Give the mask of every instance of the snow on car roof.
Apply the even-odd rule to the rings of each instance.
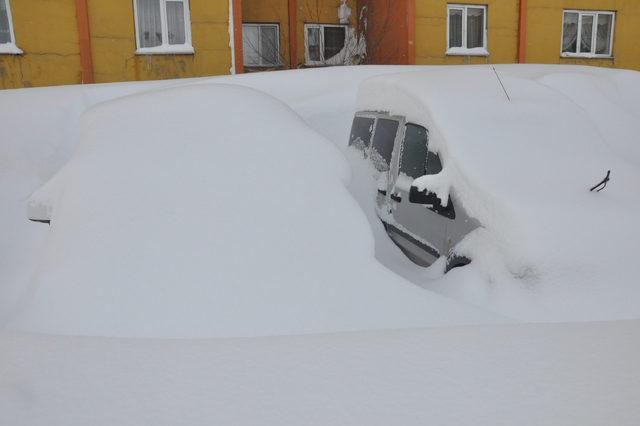
[[[287,105],[262,92],[237,86],[208,84],[162,90],[120,98],[90,109],[81,119],[80,144],[70,162],[31,198],[31,204],[51,212],[51,229],[34,279],[31,297],[12,324],[13,329],[65,334],[153,337],[205,337],[270,335],[438,325],[505,322],[503,318],[420,289],[387,270],[375,260],[372,236],[368,221],[345,187],[350,175],[348,164],[337,148],[307,126]]]
[[[489,293],[467,292],[461,297],[475,303],[500,305],[498,311],[523,318],[527,314],[512,300],[486,302],[491,292],[503,287],[535,289],[549,313],[546,319],[634,318],[640,314],[640,289],[637,285],[640,265],[635,259],[640,239],[637,219],[640,215],[640,145],[636,142],[640,129],[640,74],[628,71],[595,69],[586,67],[520,66],[480,66],[476,67],[438,67],[423,71],[374,77],[361,84],[357,109],[383,111],[406,116],[409,121],[429,127],[431,149],[440,153],[445,167],[441,174],[420,179],[419,183],[437,193],[446,201],[449,190],[468,213],[482,223],[483,227],[473,232],[460,244],[459,251],[474,258],[472,267],[489,285]],[[589,188],[605,177],[607,170],[612,171],[612,182],[600,193],[589,192]],[[456,283],[452,281],[444,293],[456,294]]]

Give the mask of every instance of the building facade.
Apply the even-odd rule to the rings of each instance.
[[[616,0],[190,0],[0,0],[0,89],[51,85],[194,77],[260,70],[367,63],[384,64],[461,64],[516,63],[577,64],[624,68],[640,70],[640,1]]]

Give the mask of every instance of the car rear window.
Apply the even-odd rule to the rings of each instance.
[[[396,136],[399,125],[398,121],[390,119],[385,119],[379,118],[377,121],[375,131],[371,155],[371,159],[376,168],[381,171],[385,171],[389,170],[392,155]]]
[[[365,149],[369,147],[373,131],[374,119],[372,118],[360,117],[356,117],[353,121],[349,143],[350,146],[354,146],[360,149]]]

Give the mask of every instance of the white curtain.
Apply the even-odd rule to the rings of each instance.
[[[168,39],[169,44],[173,45],[180,44],[184,44],[186,40],[185,31],[184,8],[184,4],[182,0],[178,1],[167,1],[166,4]]]
[[[613,16],[608,14],[598,14],[597,28],[596,49],[596,54],[611,55],[610,49],[612,32],[612,26]]]
[[[449,48],[456,47],[462,47],[462,33],[463,11],[460,9],[449,9]]]
[[[257,66],[261,65],[259,47],[259,27],[256,25],[243,25],[243,50],[244,64],[248,66]]]
[[[0,44],[10,43],[12,42],[11,37],[10,29],[9,20],[6,2],[5,0],[0,0]]]
[[[470,7],[467,10],[467,48],[471,49],[472,48],[484,47],[484,9]]]
[[[309,60],[314,61],[321,61],[320,50],[320,29],[316,27],[312,27],[307,29],[307,43],[309,58]]]
[[[581,32],[580,53],[591,53],[592,49],[592,39],[593,31],[594,15],[583,15],[582,18],[581,28]]]
[[[562,53],[577,53],[577,45],[578,23],[578,13],[564,13],[563,40]]]
[[[138,25],[139,41],[139,47],[145,48],[150,47],[154,47],[162,45],[162,29],[160,7],[160,0],[137,0]]]

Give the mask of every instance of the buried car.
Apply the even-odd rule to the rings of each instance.
[[[415,263],[421,266],[433,265],[426,275],[401,265],[396,270],[427,288],[499,311],[505,315],[527,319],[635,318],[638,314],[640,290],[636,284],[640,269],[636,260],[640,229],[632,225],[640,211],[640,200],[637,188],[640,177],[640,148],[636,142],[640,127],[640,108],[636,100],[640,90],[639,72],[580,67],[526,66],[480,66],[476,67],[444,67],[370,78],[360,85],[349,142],[355,161],[366,163],[372,178],[369,199],[392,241]],[[430,281],[436,274],[471,262],[452,278],[450,273],[440,280]],[[609,174],[611,181],[601,193],[589,190]],[[395,262],[385,249],[380,260],[393,269]]]

